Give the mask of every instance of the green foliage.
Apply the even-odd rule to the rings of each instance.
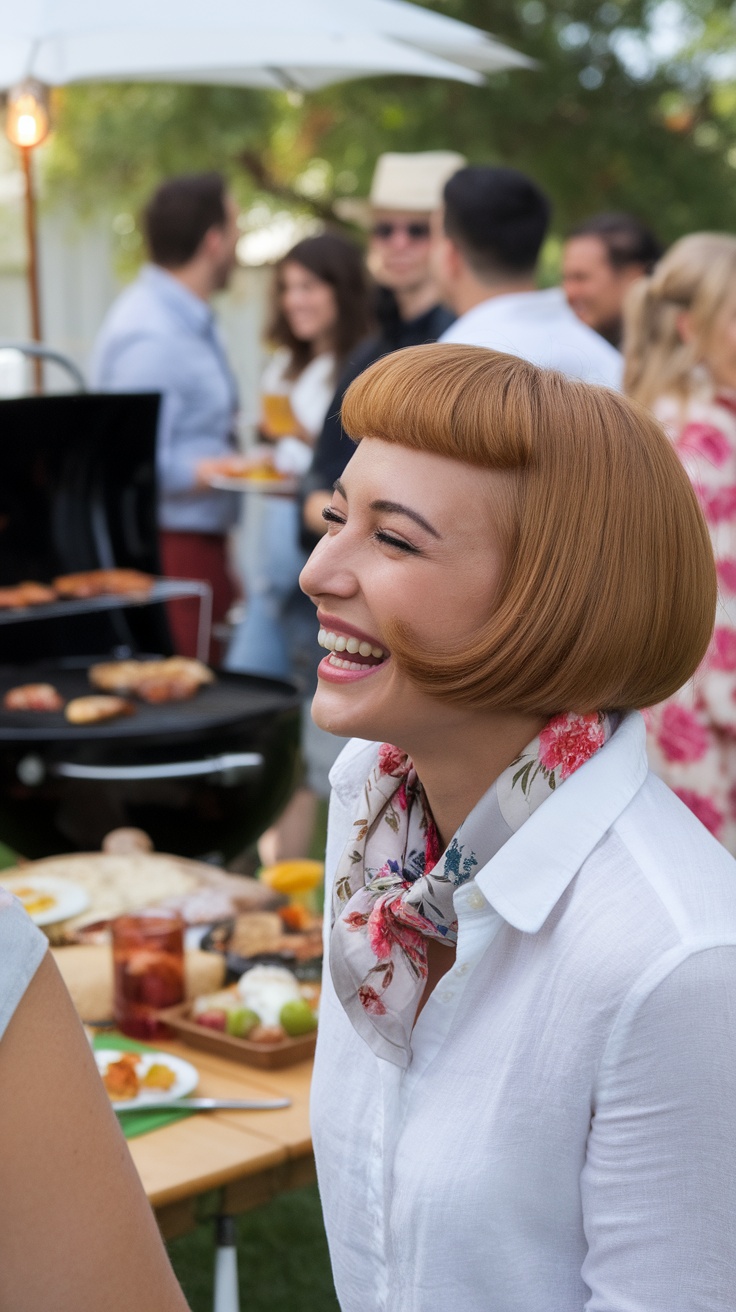
[[[411,78],[369,79],[335,85],[298,103],[285,94],[221,88],[144,85],[78,86],[58,93],[58,127],[48,156],[49,195],[72,197],[77,208],[116,208],[121,246],[134,252],[141,239],[130,218],[162,176],[204,168],[223,168],[243,202],[324,212],[336,195],[365,195],[376,156],[383,150],[460,149],[473,162],[502,162],[531,172],[555,200],[557,234],[590,213],[604,209],[627,209],[650,221],[667,241],[693,228],[732,228],[736,188],[736,90],[731,82],[711,83],[712,54],[733,45],[733,16],[727,0],[683,0],[680,27],[688,48],[663,63],[647,57],[647,37],[662,8],[655,0],[605,0],[594,7],[589,0],[431,0],[426,6],[484,29],[539,61],[536,69],[494,74],[483,87]]]

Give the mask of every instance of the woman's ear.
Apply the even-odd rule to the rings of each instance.
[[[682,310],[677,314],[676,321],[676,326],[678,334],[682,343],[688,346],[693,341],[695,334],[691,312],[686,310]]]

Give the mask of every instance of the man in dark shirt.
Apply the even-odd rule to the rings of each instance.
[[[430,265],[430,216],[440,205],[445,182],[465,163],[462,157],[450,152],[426,152],[414,155],[385,154],[379,158],[372,183],[368,215],[370,231],[368,265],[378,286],[377,315],[380,333],[356,349],[341,375],[303,485],[303,545],[310,551],[326,529],[321,512],[331,499],[333,483],[341,474],[354,449],[343,433],[340,416],[343,396],[352,381],[374,361],[395,350],[437,340],[455,317],[438,302],[438,293]]]

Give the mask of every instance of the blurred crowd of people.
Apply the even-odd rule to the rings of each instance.
[[[262,377],[257,449],[242,453],[237,436],[239,401],[234,377],[210,304],[236,267],[237,206],[218,173],[175,178],[161,185],[146,209],[145,226],[150,261],[113,306],[99,334],[92,366],[92,384],[102,390],[152,390],[162,393],[158,438],[159,516],[162,569],[167,575],[207,580],[212,586],[215,624],[222,627],[239,593],[246,604],[225,651],[213,644],[212,659],[241,672],[297,680],[303,695],[304,780],[275,829],[262,839],[262,857],[273,859],[307,852],[317,799],[328,794],[328,771],[342,743],[315,728],[308,713],[320,652],[315,640],[313,608],[297,587],[300,569],[326,527],[321,515],[353,450],[339,423],[342,398],[351,381],[379,357],[404,347],[443,340],[508,352],[583,381],[623,389],[659,417],[684,462],[711,532],[722,594],[712,646],[698,675],[670,701],[648,711],[651,763],[717,838],[736,854],[736,238],[717,234],[691,234],[665,252],[653,231],[631,214],[599,214],[578,225],[563,243],[561,287],[539,288],[539,259],[553,216],[549,199],[532,179],[511,168],[469,165],[457,153],[432,151],[379,158],[367,201],[346,203],[345,217],[365,231],[367,244],[333,230],[299,241],[276,265],[267,342],[271,353]],[[212,487],[211,479],[264,462],[299,485],[299,495],[244,496]],[[194,655],[197,614],[184,602],[171,605],[172,636],[178,651]],[[240,514],[245,517],[237,560],[228,555],[228,540]]]

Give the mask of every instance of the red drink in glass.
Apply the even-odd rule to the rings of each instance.
[[[184,976],[183,921],[178,912],[161,909],[153,909],[117,917],[112,923],[112,937],[114,976],[114,1020],[120,1031],[131,1037],[143,1040],[165,1037],[167,1031],[156,1015],[159,1009],[175,1005],[184,1001]]]

